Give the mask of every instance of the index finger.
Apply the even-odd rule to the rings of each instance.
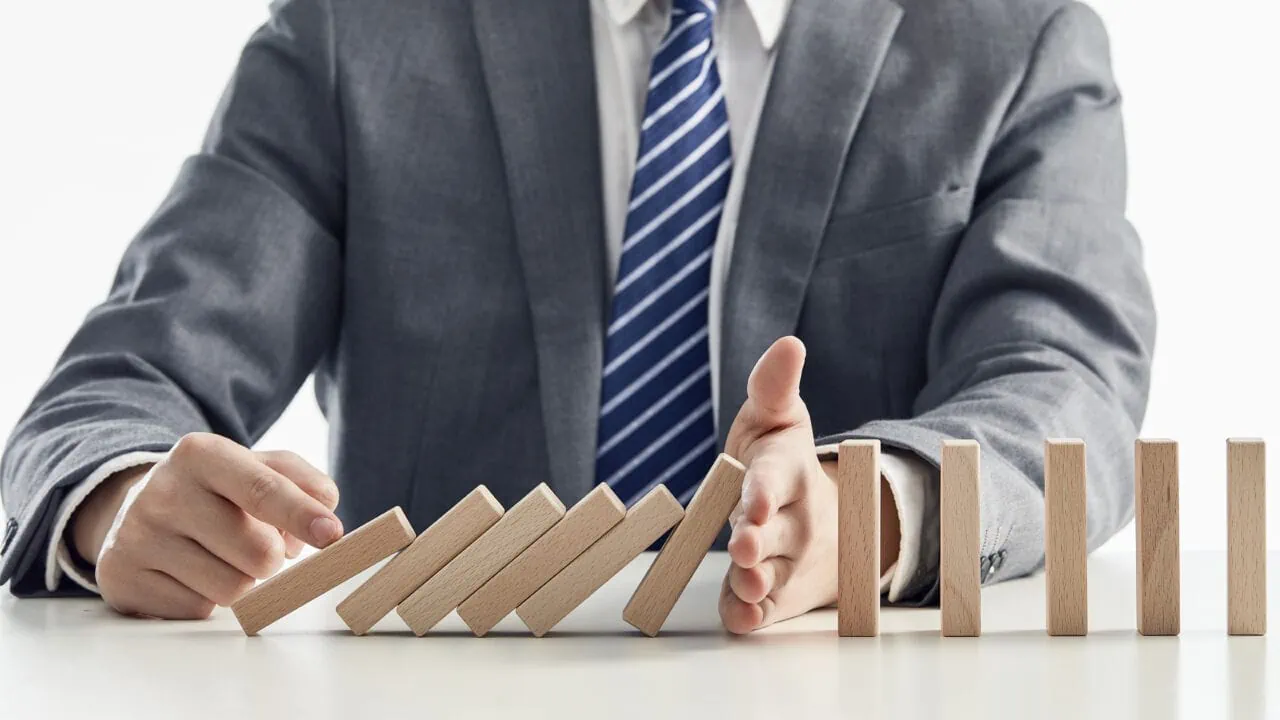
[[[260,460],[249,450],[231,442],[221,443],[216,452],[203,454],[192,475],[209,490],[225,498],[255,518],[287,532],[317,547],[325,547],[342,536],[342,522],[323,504],[305,492],[295,483]]]
[[[804,471],[802,464],[781,453],[765,452],[759,455],[748,465],[744,479],[741,505],[742,509],[741,518],[758,525],[765,523],[782,508],[799,499],[802,494]]]

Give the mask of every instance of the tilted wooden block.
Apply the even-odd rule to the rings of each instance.
[[[1176,442],[1165,440],[1137,440],[1135,451],[1136,528],[1137,542],[1137,630],[1142,635],[1178,635],[1180,631],[1180,572],[1178,472],[1178,447]]]
[[[623,619],[650,637],[657,634],[741,497],[745,467],[727,454],[720,454],[697,490],[680,523],[668,538],[624,609]]]
[[[624,519],[517,608],[517,614],[536,636],[541,637],[678,522],[683,518],[683,508],[665,486],[659,485],[631,508]]]
[[[442,569],[397,606],[397,612],[415,634],[422,636],[449,614],[463,601],[550,528],[565,514],[565,507],[546,485],[542,484],[529,493],[471,545],[460,553]]]
[[[1266,526],[1265,447],[1263,441],[1254,439],[1230,439],[1227,446],[1228,526],[1228,634],[1233,635],[1265,635],[1267,620],[1266,591]]]
[[[607,484],[600,484],[568,511],[562,519],[460,605],[458,615],[478,637],[485,635],[500,621],[625,517],[627,509]]]
[[[880,537],[881,475],[879,466],[880,444],[878,440],[850,440],[840,444],[838,462],[838,632],[841,637],[875,637],[879,630],[880,574]]]
[[[941,583],[941,634],[946,637],[971,637],[981,635],[980,562],[980,511],[979,498],[980,476],[980,447],[973,440],[950,440],[943,443],[941,469]]]
[[[254,635],[269,625],[410,544],[414,538],[414,532],[402,510],[396,507],[346,535],[326,548],[304,559],[260,584],[231,606],[246,635]]]
[[[409,547],[402,551],[337,606],[337,613],[356,636],[365,634],[381,619],[499,520],[505,510],[485,486],[481,485],[471,492],[417,537]]]
[[[1050,636],[1083,636],[1088,632],[1087,558],[1086,487],[1086,447],[1080,439],[1050,439],[1045,442],[1045,548],[1046,626]]]

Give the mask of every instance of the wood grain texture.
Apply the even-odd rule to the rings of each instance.
[[[1136,442],[1135,455],[1136,527],[1137,543],[1137,628],[1142,635],[1178,635],[1180,631],[1180,550],[1179,545],[1178,446],[1174,441],[1141,439]]]
[[[698,488],[679,524],[668,538],[625,607],[622,618],[647,636],[656,636],[735,507],[741,499],[745,467],[727,454],[720,454]]]
[[[354,634],[363,635],[400,603],[479,537],[502,517],[504,509],[485,486],[481,485],[468,494],[422,533],[408,546],[337,606],[337,613]]]
[[[546,484],[541,484],[519,501],[494,525],[397,606],[397,613],[417,636],[424,635],[501,569],[513,560],[565,515],[565,507]]]
[[[941,634],[945,637],[972,637],[981,635],[980,560],[980,510],[979,497],[980,475],[980,447],[973,440],[948,440],[943,443],[941,470],[941,568]]]
[[[458,614],[476,636],[484,636],[499,622],[625,517],[627,509],[607,484],[600,484],[569,510],[561,520],[482,586],[459,606]]]
[[[682,519],[684,509],[665,486],[659,485],[631,508],[624,519],[517,608],[517,614],[537,637],[543,636],[631,561]]]
[[[1082,636],[1088,633],[1086,481],[1086,446],[1079,439],[1050,439],[1045,442],[1045,547],[1046,627],[1050,636]]]
[[[838,634],[842,637],[873,637],[879,634],[880,586],[880,509],[881,501],[880,442],[876,440],[849,440],[840,444],[837,476],[838,496]]]
[[[1228,635],[1265,635],[1267,622],[1266,591],[1266,520],[1265,445],[1261,439],[1230,439],[1227,443],[1228,531]]]
[[[400,507],[395,507],[364,525],[348,533],[326,548],[302,560],[258,585],[230,607],[246,634],[255,635],[269,625],[410,544],[414,538],[414,532]]]

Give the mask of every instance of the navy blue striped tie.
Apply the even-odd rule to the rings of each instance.
[[[674,0],[670,25],[653,60],[605,351],[597,461],[597,480],[611,486],[628,505],[659,484],[664,484],[685,504],[717,454],[708,343],[708,304],[711,258],[731,174],[732,162],[728,118],[711,39],[715,8],[713,0]]]

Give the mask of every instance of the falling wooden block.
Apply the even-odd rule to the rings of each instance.
[[[407,547],[336,607],[339,615],[356,636],[365,634],[380,620],[498,521],[503,515],[503,507],[482,484],[467,495],[421,534]]]
[[[1265,445],[1261,439],[1230,439],[1227,444],[1228,530],[1228,635],[1264,635],[1266,631],[1266,506],[1265,479]]]
[[[631,508],[625,518],[518,607],[517,614],[536,636],[541,637],[678,522],[683,518],[683,510],[676,499],[665,486],[659,485]]]
[[[247,635],[254,635],[269,625],[410,544],[414,538],[414,532],[402,510],[396,507],[346,535],[324,549],[304,559],[255,587],[230,607]]]
[[[720,454],[698,488],[680,523],[668,538],[624,609],[623,619],[650,637],[656,636],[741,497],[745,469],[741,463],[726,454]]]
[[[600,484],[567,512],[563,518],[461,604],[457,611],[459,615],[477,637],[485,635],[500,621],[625,517],[627,509],[607,484]]]
[[[849,440],[840,444],[838,460],[838,634],[842,637],[875,637],[879,631],[880,578],[880,505],[881,474],[879,466],[880,444],[878,440]]]
[[[545,484],[541,484],[510,509],[501,519],[397,606],[397,612],[415,634],[422,636],[555,524],[565,513],[565,507]]]
[[[1180,631],[1180,604],[1178,454],[1177,443],[1169,440],[1137,440],[1135,452],[1136,530],[1137,540],[1137,630],[1142,635],[1178,635]]]
[[[1045,444],[1045,559],[1047,633],[1052,636],[1084,636],[1088,630],[1087,578],[1086,468],[1086,447],[1080,439],[1050,439]]]
[[[980,450],[978,443],[971,440],[947,440],[943,445],[941,468],[941,559],[940,568],[942,635],[946,637],[973,637],[981,634],[980,567],[980,508],[979,504]]]

